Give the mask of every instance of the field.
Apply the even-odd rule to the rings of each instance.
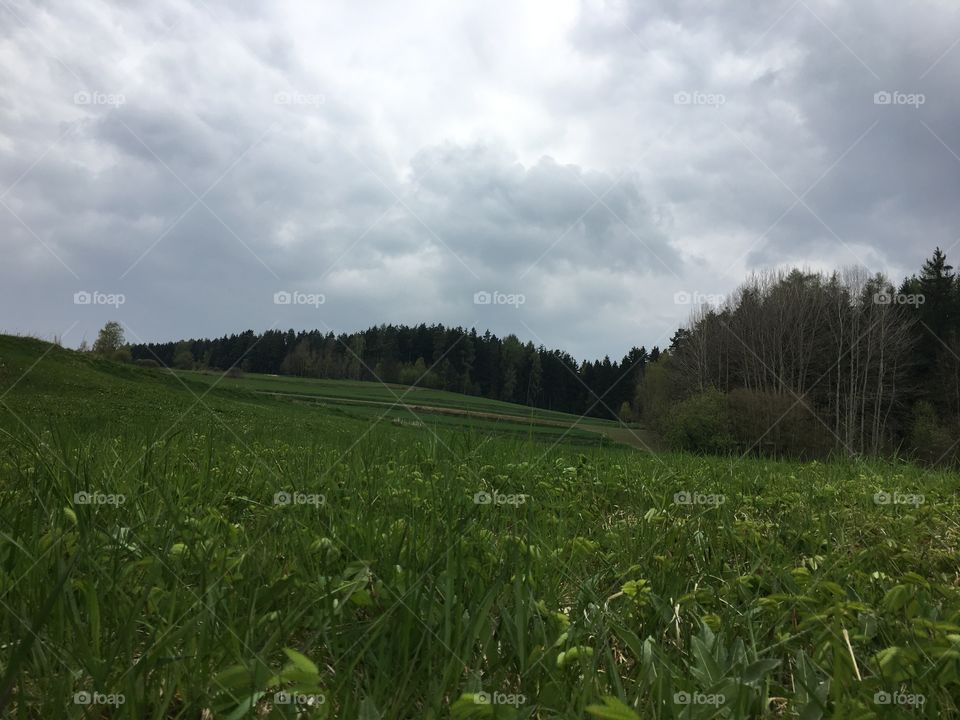
[[[202,718],[289,717],[372,718],[860,718],[960,716],[960,478],[953,473],[882,462],[805,463],[653,453],[609,441],[608,424],[484,401],[421,390],[403,398],[404,403],[461,411],[457,415],[392,406],[406,389],[269,378],[226,379],[117,365],[30,340],[0,336],[0,716],[17,718]]]

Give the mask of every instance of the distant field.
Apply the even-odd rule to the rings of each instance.
[[[509,418],[410,412],[368,404],[396,401],[389,392],[360,384],[253,377],[213,384],[214,376],[117,365],[29,340],[0,336],[0,716],[15,718],[518,718],[871,718],[960,716],[960,478],[953,473],[882,462],[797,463],[650,453],[610,442],[598,430],[566,429],[557,415],[433,391],[414,391],[418,404]]]
[[[595,418],[580,418],[574,415],[525,406],[512,403],[432,389],[379,383],[342,380],[329,380],[255,374],[248,374],[240,378],[221,378],[221,373],[216,372],[176,371],[179,375],[207,383],[214,383],[225,388],[237,388],[270,393],[314,396],[332,400],[379,402],[393,404],[401,398],[403,403],[474,411],[568,423],[579,421],[581,425],[593,425],[617,428],[617,422]]]
[[[657,446],[658,441],[642,428],[597,418],[583,417],[500,401],[437,390],[370,382],[330,380],[251,374],[238,378],[230,378],[217,371],[177,371],[177,376],[226,390],[242,390],[292,402],[313,402],[330,409],[337,408],[350,416],[373,420],[384,419],[485,432],[591,445],[602,444],[603,438],[645,449]]]

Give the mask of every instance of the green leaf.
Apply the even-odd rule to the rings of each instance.
[[[755,684],[760,682],[767,675],[780,665],[780,661],[773,659],[762,659],[750,664],[744,671],[742,677],[742,681],[747,684]]]
[[[692,654],[696,661],[696,665],[690,668],[694,675],[696,675],[703,685],[708,686],[713,684],[722,678],[722,671],[711,654],[711,650],[707,642],[696,636],[691,639],[692,650]]]
[[[261,698],[268,694],[262,691],[254,693],[242,701],[226,718],[226,720],[239,720],[247,716],[254,708]]]
[[[896,612],[905,606],[912,596],[912,591],[909,586],[899,583],[886,592],[881,604],[883,608],[891,612]]]
[[[304,655],[297,651],[289,648],[284,648],[283,651],[287,656],[296,668],[305,673],[315,676],[319,675],[319,670],[315,664]]]
[[[463,693],[460,698],[451,705],[451,716],[452,720],[479,720],[483,718],[492,718],[495,716],[494,709],[489,703],[483,701],[484,697],[484,693]]]
[[[91,637],[96,656],[99,658],[101,654],[101,621],[100,608],[95,586],[92,582],[87,581],[85,584],[85,592]]]
[[[586,646],[575,646],[559,654],[556,661],[557,668],[562,668],[579,658],[588,659],[593,657],[594,652],[593,648]]]
[[[350,597],[351,602],[361,607],[368,607],[374,604],[370,593],[363,588],[352,593]]]
[[[615,697],[609,696],[602,697],[603,705],[591,705],[586,707],[586,711],[595,717],[605,720],[640,720],[640,716],[634,712],[631,708]]]
[[[372,698],[367,695],[361,703],[358,713],[358,720],[381,720],[381,715]]]

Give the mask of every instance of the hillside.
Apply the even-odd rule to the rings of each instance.
[[[93,354],[76,352],[34,339],[0,335],[0,387],[6,388],[7,421],[28,418],[38,421],[62,420],[81,430],[106,425],[123,429],[137,423],[148,426],[172,415],[184,416],[180,422],[202,423],[233,416],[246,422],[258,417],[264,422],[315,423],[324,428],[335,420],[359,433],[372,422],[394,422],[403,426],[439,425],[507,435],[552,438],[559,442],[597,444],[605,437],[643,447],[656,442],[640,429],[623,430],[617,423],[436,390],[384,385],[376,382],[326,381],[252,374],[237,378],[214,372],[200,373],[146,368],[104,360]]]
[[[463,407],[385,416],[381,396],[368,387],[250,377],[215,386],[215,378],[119,365],[26,339],[1,337],[0,347],[0,715],[12,717],[293,718],[607,718],[886,717],[887,705],[916,707],[927,718],[960,714],[960,589],[960,479],[955,473],[887,462],[804,463],[644,452],[603,441],[599,432],[548,425],[557,418],[479,417]]]

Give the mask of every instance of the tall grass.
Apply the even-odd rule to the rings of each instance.
[[[18,718],[195,718],[288,717],[373,718],[790,718],[953,717],[960,715],[960,592],[958,476],[894,463],[798,463],[648,454],[625,448],[572,445],[551,437],[503,435],[486,425],[403,425],[244,394],[181,386],[161,373],[96,364],[57,349],[14,387],[10,385],[39,354],[8,352],[2,344],[8,393],[0,407],[0,716]]]
[[[278,690],[314,703],[317,717],[572,717],[616,712],[600,698],[613,695],[643,717],[833,716],[837,711],[882,714],[891,708],[874,701],[876,693],[906,691],[924,697],[922,712],[956,713],[959,606],[957,584],[957,479],[948,473],[926,474],[908,466],[734,462],[683,456],[655,457],[618,449],[584,451],[457,433],[443,437],[383,424],[364,436],[317,436],[291,428],[251,427],[239,434],[214,424],[165,435],[147,427],[78,432],[6,433],[2,461],[0,625],[4,666],[13,669],[6,712],[14,717],[197,717],[206,708],[219,717],[243,717],[247,711],[293,717],[296,705],[275,702]],[[875,504],[874,492],[923,492],[921,505]],[[74,704],[75,693],[123,696],[120,706]],[[282,492],[300,494],[302,504],[274,502]],[[102,504],[82,504],[77,493],[91,493]],[[692,504],[675,503],[676,493],[691,493]],[[489,505],[475,502],[475,493],[492,493]]]

